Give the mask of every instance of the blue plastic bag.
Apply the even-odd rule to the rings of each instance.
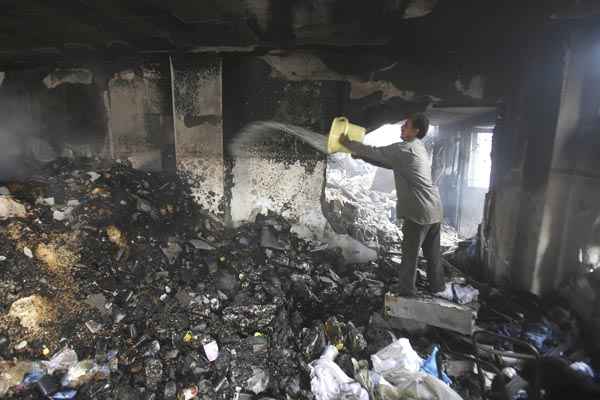
[[[438,371],[436,358],[439,351],[439,347],[434,345],[432,352],[429,356],[423,363],[420,370],[439,379],[439,375]],[[448,385],[451,385],[452,383],[451,379],[447,375],[446,373],[442,372],[441,377],[442,377],[442,381]]]
[[[26,374],[23,379],[22,383],[24,386],[28,386],[34,384],[40,380],[44,375],[42,372],[38,371],[33,371],[31,372]]]
[[[50,397],[54,400],[69,400],[74,399],[77,394],[77,390],[72,389],[68,389],[56,393]]]

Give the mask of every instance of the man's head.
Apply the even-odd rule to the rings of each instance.
[[[429,120],[422,114],[413,114],[408,117],[402,126],[401,131],[401,138],[405,141],[411,141],[417,138],[421,139],[425,137],[429,128]]]

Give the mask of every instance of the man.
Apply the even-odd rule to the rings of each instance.
[[[429,120],[423,114],[416,114],[409,117],[402,126],[401,131],[402,142],[383,147],[373,147],[351,140],[344,134],[339,141],[357,157],[377,166],[393,169],[397,196],[397,218],[403,219],[402,268],[397,294],[410,296],[416,293],[415,283],[419,251],[421,247],[426,258],[430,292],[436,293],[445,289],[444,277],[440,262],[440,227],[443,215],[442,206],[438,188],[433,185],[431,176],[430,157],[422,140],[429,129]]]

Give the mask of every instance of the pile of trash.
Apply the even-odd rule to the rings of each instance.
[[[370,247],[398,248],[402,240],[402,232],[397,223],[396,212],[396,206],[397,198],[395,190],[383,191],[373,189],[373,180],[378,169],[360,160],[354,160],[347,154],[334,154],[329,157],[326,175],[325,200],[324,206],[329,221],[338,233],[346,233]],[[441,244],[444,249],[448,250],[456,248],[461,239],[456,231],[452,226],[443,224],[441,234]]]
[[[8,182],[0,191],[0,398],[39,399],[229,399],[368,400],[480,398],[491,386],[480,388],[471,338],[441,330],[388,319],[384,309],[384,295],[397,280],[400,258],[385,254],[375,262],[347,266],[339,250],[318,242],[301,240],[291,232],[290,223],[275,215],[258,215],[253,223],[227,230],[219,220],[197,207],[185,182],[169,174],[140,172],[123,163],[109,163],[91,159],[59,159],[46,166],[43,172],[23,182]],[[479,327],[501,334],[522,337],[549,354],[568,355],[583,370],[584,356],[573,357],[573,349],[579,349],[578,332],[558,310],[552,315],[563,320],[532,318],[534,314],[505,309],[527,303],[506,301],[506,295],[470,286],[468,280],[454,280],[440,296],[460,304],[481,301]],[[424,273],[419,272],[418,287],[425,286]],[[520,366],[513,364],[517,375],[521,374]]]
[[[1,189],[0,206],[0,397],[68,399],[77,398],[115,399],[231,398],[279,398],[312,399],[311,371],[328,344],[333,344],[352,377],[351,357],[360,360],[392,342],[392,336],[380,332],[371,322],[373,313],[382,311],[388,278],[396,274],[397,260],[385,259],[361,265],[345,265],[338,249],[329,249],[326,244],[301,240],[290,232],[290,223],[276,216],[259,215],[255,222],[232,230],[196,206],[186,184],[170,174],[140,172],[123,163],[107,163],[90,159],[59,159],[46,166],[43,172],[23,182],[9,182]]]
[[[346,171],[338,168],[330,161],[328,165],[325,192],[326,205],[328,210],[329,221],[337,230],[341,230],[356,239],[368,245],[374,246],[381,245],[387,245],[400,242],[403,234],[394,221],[394,215],[396,204],[395,192],[389,193],[371,190],[372,173],[361,175],[348,175]]]

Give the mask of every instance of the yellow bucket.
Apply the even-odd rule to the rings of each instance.
[[[327,149],[329,154],[340,152],[351,153],[351,151],[339,143],[339,139],[342,134],[346,134],[351,140],[362,142],[366,132],[365,128],[350,123],[346,117],[338,117],[333,120],[328,139],[328,144]]]

